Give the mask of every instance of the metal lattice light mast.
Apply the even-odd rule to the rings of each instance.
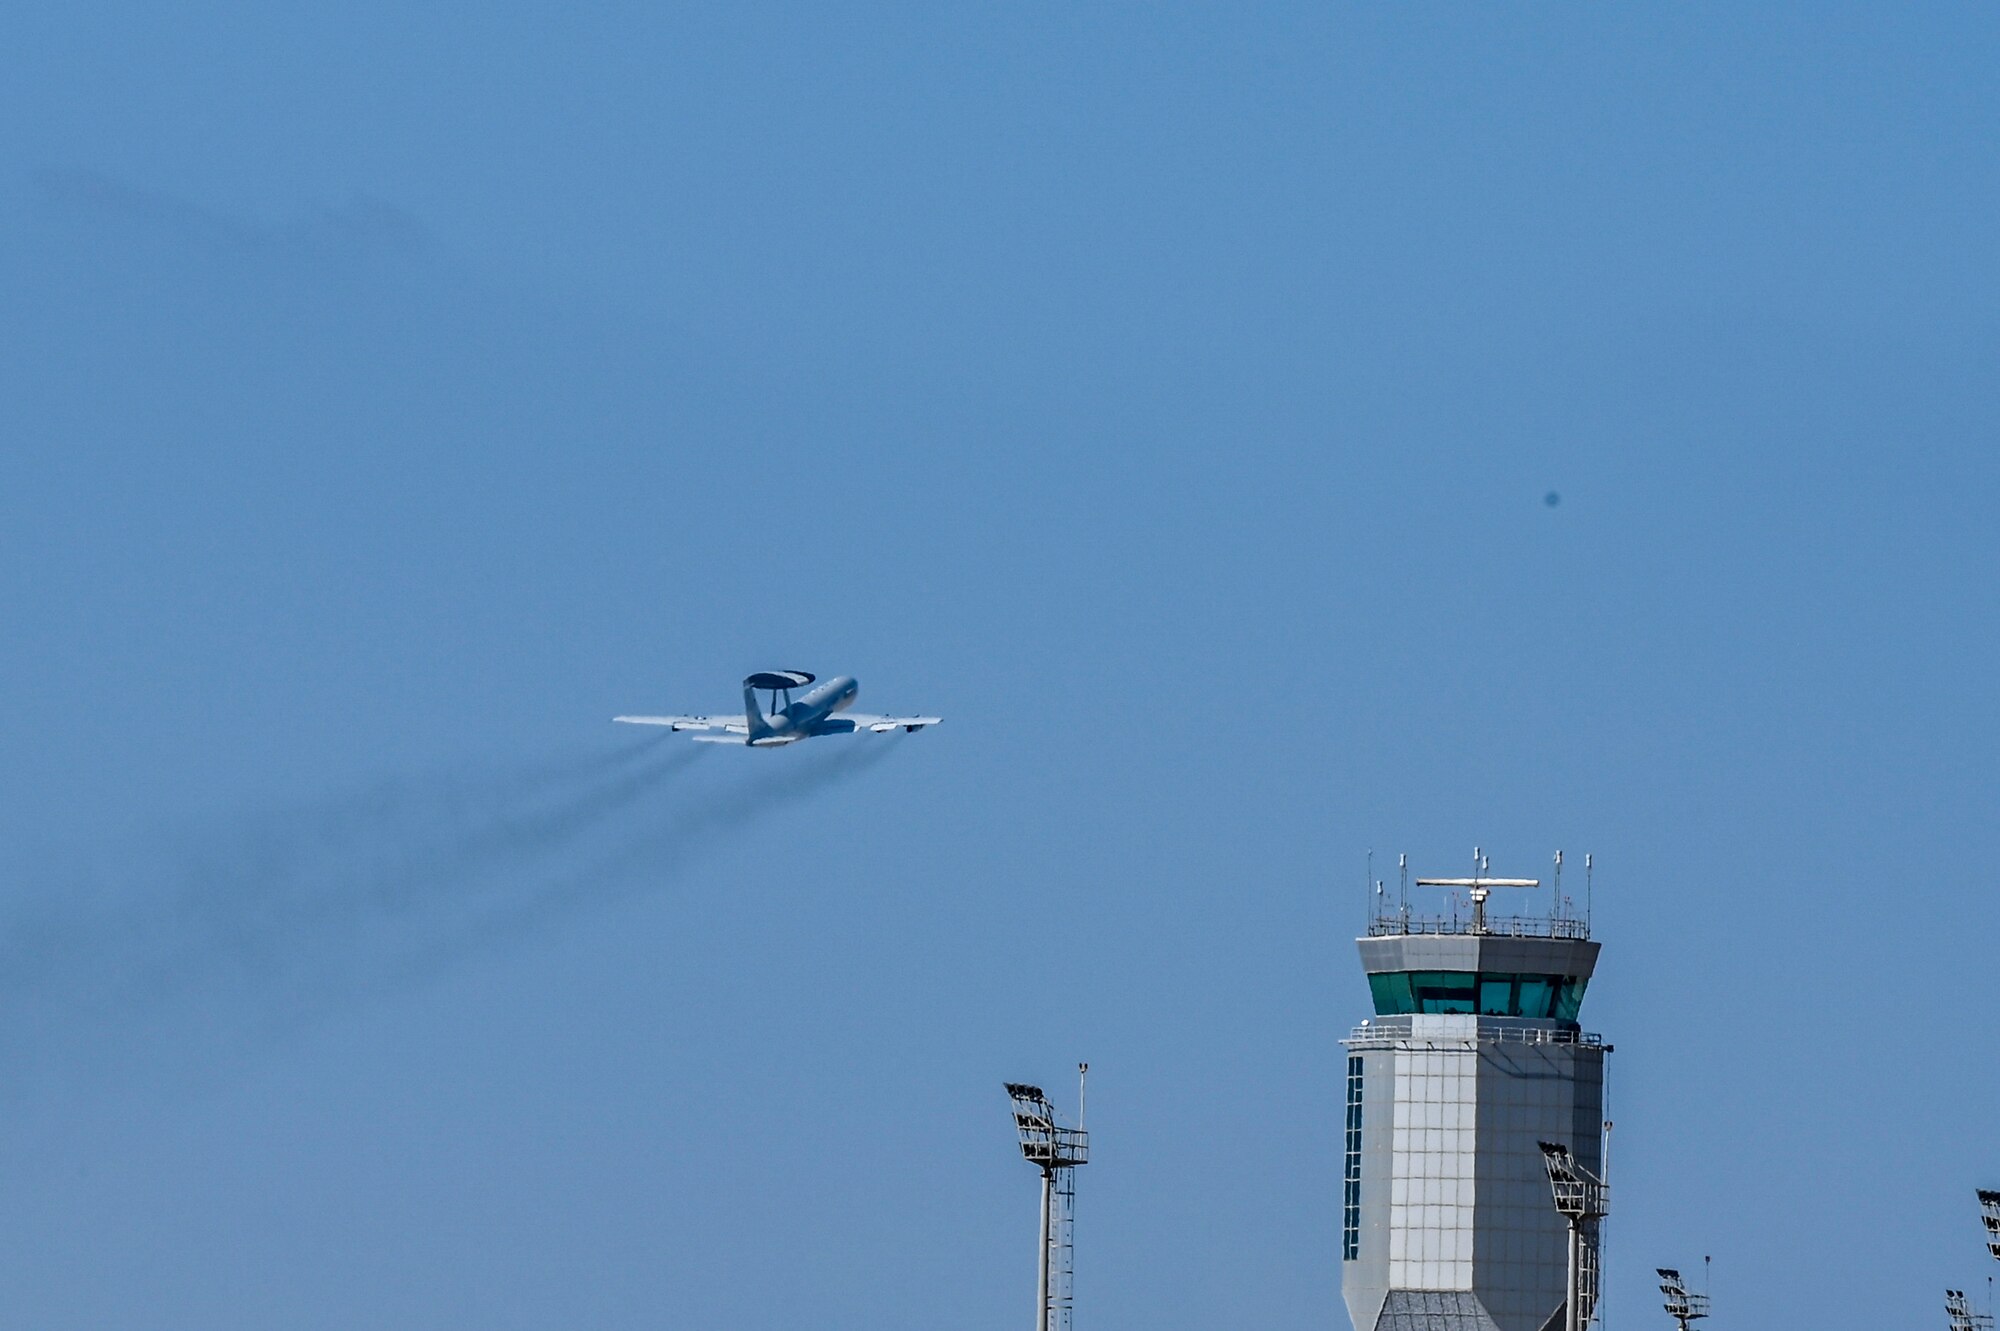
[[[1993,1331],[1994,1319],[1992,1315],[1973,1311],[1970,1301],[1963,1291],[1947,1289],[1945,1303],[1950,1331]]]
[[[1556,1209],[1567,1220],[1569,1228],[1567,1295],[1565,1301],[1565,1331],[1584,1331],[1593,1317],[1598,1291],[1598,1224],[1608,1212],[1608,1185],[1576,1161],[1567,1146],[1540,1141]]]
[[[2000,1191],[1978,1189],[1977,1194],[1981,1206],[1983,1223],[1987,1234],[1987,1245],[1989,1252],[1996,1260],[2000,1260]]]
[[[1688,1331],[1692,1322],[1709,1316],[1710,1305],[1708,1295],[1689,1292],[1678,1270],[1661,1268],[1655,1270],[1661,1281],[1660,1289],[1664,1297],[1665,1311],[1676,1320],[1679,1331]]]
[[[1054,1107],[1040,1087],[1006,1082],[1023,1157],[1041,1170],[1038,1270],[1035,1331],[1069,1331],[1073,1298],[1073,1252],[1074,1168],[1088,1162],[1088,1138],[1083,1126],[1084,1092],[1087,1064],[1079,1064],[1079,1111],[1077,1128],[1064,1128],[1057,1123]]]

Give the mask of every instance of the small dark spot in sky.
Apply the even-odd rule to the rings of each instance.
[[[1552,508],[1558,506],[1561,501],[1561,497],[1558,492],[1551,490],[1545,494],[1544,501],[1545,505]]]

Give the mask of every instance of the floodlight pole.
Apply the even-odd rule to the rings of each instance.
[[[1950,1331],[1993,1331],[1994,1320],[1992,1314],[1975,1311],[1968,1297],[1962,1290],[1947,1289],[1945,1303]]]
[[[1005,1087],[1011,1099],[1023,1157],[1041,1171],[1038,1228],[1036,1331],[1068,1331],[1070,1304],[1069,1227],[1074,1192],[1073,1169],[1088,1161],[1088,1138],[1080,1123],[1074,1129],[1057,1126],[1054,1107],[1039,1086],[1009,1083]],[[1079,1104],[1081,1110],[1087,1065],[1079,1064]]]
[[[1584,1331],[1591,1319],[1585,1307],[1587,1285],[1589,1300],[1594,1306],[1596,1289],[1593,1243],[1598,1222],[1608,1213],[1608,1185],[1574,1159],[1568,1147],[1559,1144],[1540,1142],[1556,1210],[1565,1217],[1569,1230],[1567,1291],[1565,1301],[1565,1331]]]
[[[1049,1323],[1050,1251],[1054,1170],[1045,1166],[1041,1172],[1038,1259],[1038,1275],[1036,1305],[1036,1331],[1051,1331]]]
[[[1996,1260],[2000,1260],[2000,1191],[1979,1188],[1977,1195],[1981,1208],[1988,1250]]]
[[[1565,1320],[1566,1331],[1582,1331],[1581,1310],[1581,1250],[1582,1238],[1580,1226],[1573,1221],[1568,1226]]]
[[[1660,1268],[1655,1271],[1660,1278],[1665,1311],[1674,1318],[1680,1331],[1689,1331],[1692,1323],[1709,1315],[1709,1299],[1705,1293],[1698,1294],[1688,1291],[1678,1269]]]

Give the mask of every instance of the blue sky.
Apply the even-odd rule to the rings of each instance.
[[[1080,1326],[1337,1325],[1338,1040],[1367,1009],[1353,951],[1366,853],[1457,871],[1478,843],[1509,874],[1594,851],[1603,963],[1583,1016],[1614,1043],[1610,1318],[1657,1325],[1651,1268],[1714,1257],[1718,1319],[1778,1325],[1920,1319],[1985,1273],[1971,1190],[2000,1184],[1990,1032],[1996,779],[1994,81],[2000,19],[1989,7],[1115,7],[408,7],[358,3],[333,10],[102,4],[9,15],[0,63],[0,832],[0,1283],[17,1320],[40,1327],[1019,1326],[1031,1301],[1033,1173],[1012,1154],[1001,1080],[1060,1086],[1088,1058],[1097,1153],[1079,1188]],[[868,709],[936,709],[948,724],[877,753],[672,754],[612,732],[610,714],[727,706],[749,668],[856,673]]]

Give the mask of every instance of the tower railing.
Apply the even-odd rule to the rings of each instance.
[[[1590,936],[1589,923],[1584,920],[1557,916],[1488,917],[1477,921],[1471,916],[1418,915],[1399,913],[1376,915],[1368,924],[1368,937],[1414,935],[1509,937],[1587,941]]]
[[[1503,1043],[1573,1045],[1609,1049],[1601,1034],[1565,1028],[1523,1027],[1491,1025],[1480,1029],[1476,1038],[1482,1043]],[[1431,1040],[1439,1037],[1413,1033],[1410,1029],[1378,1023],[1399,1021],[1399,1017],[1388,1017],[1354,1027],[1342,1044],[1348,1047],[1386,1047],[1396,1043]]]

